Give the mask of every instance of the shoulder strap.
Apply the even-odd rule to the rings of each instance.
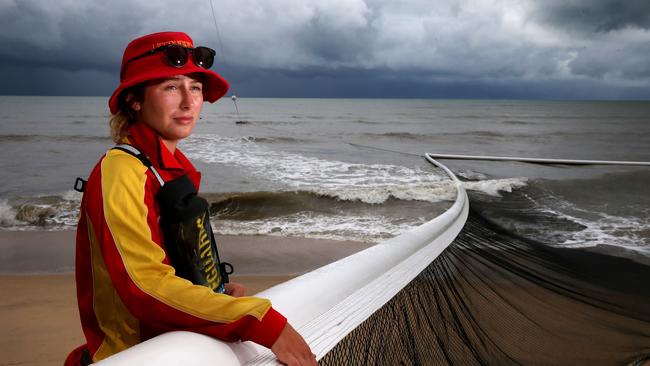
[[[141,161],[148,169],[150,169],[159,182],[161,187],[165,185],[165,182],[155,168],[147,156],[141,152],[135,147],[129,144],[119,144],[111,149],[115,149],[123,151],[135,157]]]

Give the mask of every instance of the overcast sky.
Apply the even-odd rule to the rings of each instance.
[[[211,13],[210,0],[166,1],[0,0],[0,94],[39,95],[109,95],[117,85],[120,62],[125,45],[136,36],[164,30],[183,30],[193,37],[196,44],[212,47],[218,51],[215,69],[230,81],[238,96],[297,97],[396,97],[569,99],[650,99],[650,1],[646,0],[338,0],[213,0],[220,38]]]

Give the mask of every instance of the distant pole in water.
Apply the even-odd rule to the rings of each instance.
[[[480,160],[507,161],[513,161],[543,164],[555,164],[578,165],[622,165],[645,166],[650,166],[650,162],[624,161],[613,161],[591,160],[552,159],[538,158],[512,157],[488,156],[465,155],[437,154],[428,153],[424,154],[433,158],[446,159]]]
[[[237,96],[233,95],[232,94],[231,98],[234,104],[236,111],[237,116],[237,120],[234,122],[237,124],[242,124],[246,123],[245,121],[241,120],[241,119],[237,103]]]
[[[235,106],[236,110],[236,112],[239,120],[239,110],[237,104],[237,97],[234,95],[233,94],[231,98]]]

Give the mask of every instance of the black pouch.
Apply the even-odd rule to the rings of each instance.
[[[160,225],[162,229],[167,254],[178,276],[186,279],[195,284],[210,287],[214,292],[225,293],[224,283],[228,283],[228,275],[234,271],[231,264],[220,261],[215,240],[209,218],[209,206],[206,200],[198,196],[196,188],[186,174],[171,181],[165,182],[147,157],[132,145],[120,144],[114,148],[128,153],[136,157],[153,172],[161,186],[156,198],[161,210]]]
[[[232,266],[227,263],[221,263],[219,257],[209,218],[209,206],[206,200],[198,196],[196,189],[186,174],[176,179],[167,182],[159,191],[156,198],[160,206],[161,212],[161,226],[165,240],[166,250],[178,276],[189,280],[193,283],[206,286],[217,292],[224,293],[224,284],[228,282],[228,274],[232,273]]]

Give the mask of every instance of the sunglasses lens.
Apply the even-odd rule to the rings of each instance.
[[[209,48],[205,47],[196,47],[193,51],[193,55],[195,64],[200,67],[205,69],[209,69],[213,65],[214,59],[215,51]]]
[[[164,54],[169,64],[175,67],[179,68],[183,66],[187,63],[188,58],[188,54],[186,48],[179,46],[173,45],[168,47],[164,50]]]

